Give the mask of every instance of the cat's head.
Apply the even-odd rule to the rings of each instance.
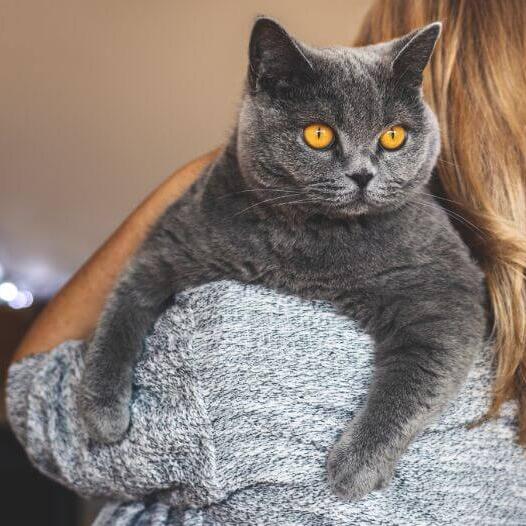
[[[268,18],[260,18],[255,22],[250,41],[247,86],[240,113],[238,128],[238,155],[243,172],[257,187],[281,189],[273,197],[275,204],[298,207],[327,215],[346,216],[376,212],[396,208],[409,200],[412,193],[426,183],[437,158],[440,141],[436,118],[422,98],[422,73],[429,60],[441,29],[440,23],[434,23],[393,41],[359,48],[334,47],[321,49],[310,47],[292,38],[280,25]]]

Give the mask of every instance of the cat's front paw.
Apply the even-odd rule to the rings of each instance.
[[[99,442],[111,444],[119,441],[123,439],[129,426],[130,420],[130,411],[129,402],[116,399],[101,398],[94,395],[86,389],[81,389],[78,394],[78,405],[80,414],[86,429],[90,437]]]
[[[329,454],[327,461],[328,478],[331,489],[335,495],[344,500],[358,500],[375,490],[384,488],[392,478],[394,471],[394,463],[387,458],[368,452],[368,448],[343,438],[334,445]]]

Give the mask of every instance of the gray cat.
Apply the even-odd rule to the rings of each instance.
[[[375,372],[366,403],[330,451],[327,464],[332,489],[339,497],[355,499],[387,484],[393,473],[395,464],[412,439],[454,396],[465,378],[475,353],[484,344],[485,322],[483,277],[444,212],[425,190],[439,152],[439,131],[435,117],[422,98],[422,74],[441,30],[438,22],[393,41],[368,47],[315,49],[295,40],[276,22],[262,17],[254,25],[249,46],[249,68],[238,123],[221,155],[213,162],[181,200],[171,205],[150,233],[117,284],[105,308],[87,352],[79,399],[81,413],[91,437],[103,442],[119,441],[129,426],[133,370],[146,333],[173,294],[209,281],[228,279],[260,284],[306,298],[327,300],[361,324],[375,340]]]

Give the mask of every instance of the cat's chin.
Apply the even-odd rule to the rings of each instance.
[[[342,203],[338,206],[334,206],[328,207],[326,211],[327,215],[340,219],[351,219],[355,217],[370,215],[376,215],[396,209],[398,207],[396,203],[380,202],[373,200],[362,194],[358,196],[346,203]]]
[[[380,210],[375,208],[371,208],[367,203],[360,203],[358,204],[347,204],[343,206],[329,208],[329,207],[322,209],[312,210],[316,215],[320,214],[329,218],[341,220],[351,220],[355,218],[378,213]]]
[[[387,196],[380,196],[372,194],[362,193],[355,198],[349,205],[349,214],[357,216],[370,215],[378,215],[384,213],[392,212],[401,208],[407,204],[407,198],[398,196],[394,199]]]
[[[327,201],[320,203],[306,203],[299,207],[295,207],[289,211],[307,216],[323,216],[330,219],[345,220],[350,220],[361,217],[379,215],[397,210],[405,205],[405,199],[390,200],[384,197],[382,198],[364,193],[358,193],[344,201],[342,200]],[[284,210],[284,208],[280,208],[280,212],[290,212]]]

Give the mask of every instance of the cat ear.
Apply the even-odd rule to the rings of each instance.
[[[257,19],[252,30],[249,48],[249,68],[248,77],[250,88],[255,91],[261,88],[272,87],[286,87],[305,80],[312,70],[312,66],[298,42],[287,33],[284,28],[270,18],[262,17]]]
[[[394,41],[392,47],[392,73],[395,79],[404,84],[413,87],[419,87],[423,79],[423,72],[430,59],[436,43],[440,35],[442,26],[441,22],[435,22],[406,35]]]

